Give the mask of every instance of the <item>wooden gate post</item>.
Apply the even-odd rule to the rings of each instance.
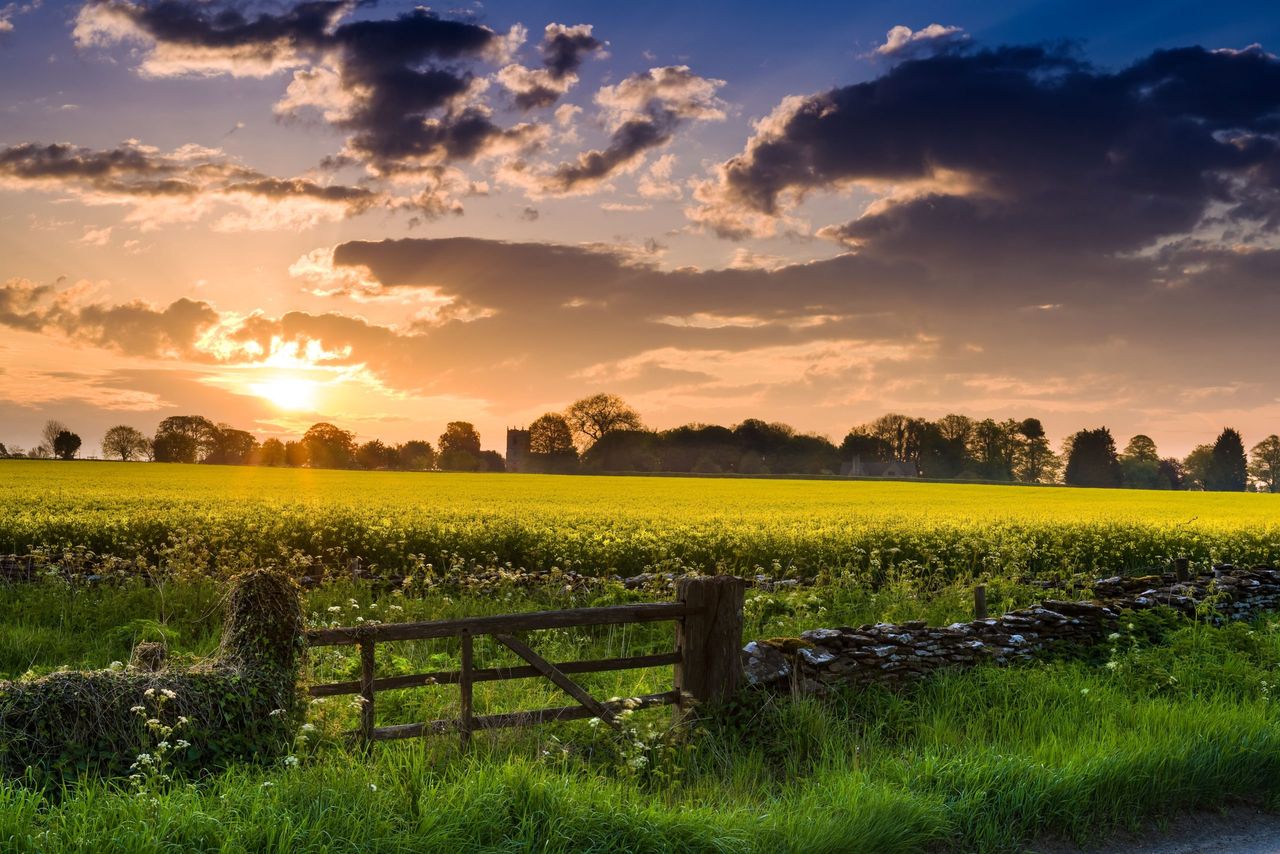
[[[680,693],[679,712],[686,717],[696,704],[726,700],[736,691],[742,672],[744,581],[731,575],[678,579],[675,596],[682,604],[698,610],[676,623],[676,647],[682,658],[675,666],[675,689]]]

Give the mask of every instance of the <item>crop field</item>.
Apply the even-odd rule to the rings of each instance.
[[[903,690],[868,689],[815,697],[746,694],[687,732],[672,731],[669,710],[638,711],[619,736],[586,721],[480,734],[464,752],[452,736],[355,748],[343,736],[358,720],[358,704],[339,696],[315,702],[287,755],[195,776],[0,780],[0,850],[24,852],[312,851],[1015,852],[1039,841],[1088,841],[1179,812],[1243,803],[1280,807],[1280,614],[1222,627],[1157,612],[1134,614],[1106,644],[1022,666],[938,674]],[[303,593],[310,626],[417,620],[666,599],[667,588],[627,589],[617,582],[533,584],[520,571],[559,568],[594,576],[701,569],[804,577],[802,587],[747,591],[745,637],[793,636],[808,628],[918,619],[940,626],[970,616],[972,581],[984,581],[993,613],[1054,596],[1077,597],[1079,577],[1162,566],[1171,557],[1273,563],[1280,559],[1280,501],[1275,496],[1085,490],[884,482],[387,473],[17,461],[0,463],[0,553],[69,553],[152,571],[83,585],[54,574],[0,587],[0,682],[37,677],[61,668],[120,668],[138,641],[164,641],[175,664],[204,661],[218,646],[226,574],[270,562],[297,572],[344,568],[351,557],[405,580],[395,586],[337,571]],[[553,661],[669,651],[671,626],[652,624],[538,631],[537,648]],[[383,676],[458,668],[458,643],[444,639],[379,645],[377,667]],[[380,691],[380,725],[456,715],[455,686]],[[566,699],[545,679],[477,685],[477,714],[562,705]],[[670,667],[584,675],[581,683],[597,697],[627,696],[669,689]],[[356,678],[359,656],[347,647],[312,650],[304,676],[316,683]],[[476,644],[477,667],[513,664],[511,653],[485,641]]]
[[[0,553],[77,548],[120,559],[217,573],[253,565],[302,563],[337,569],[356,556],[368,567],[403,574],[430,566],[435,575],[464,574],[477,565],[574,570],[590,576],[687,569],[809,577],[825,572],[878,585],[895,574],[940,582],[977,577],[1091,574],[1156,567],[1179,555],[1198,561],[1264,562],[1280,558],[1280,497],[1268,495],[885,482],[364,472],[84,462],[0,461]]]

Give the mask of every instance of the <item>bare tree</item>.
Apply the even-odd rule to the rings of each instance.
[[[47,420],[41,432],[42,445],[51,455],[54,450],[54,444],[59,434],[63,432],[69,432],[69,428],[63,423],[57,420]]]
[[[117,425],[107,430],[102,441],[103,455],[110,457],[118,457],[123,461],[128,461],[136,457],[141,458],[147,457],[150,453],[151,441],[138,430],[128,425]]]

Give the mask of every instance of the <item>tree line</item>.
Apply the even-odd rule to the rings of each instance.
[[[389,445],[375,438],[358,444],[355,434],[328,423],[316,423],[295,441],[270,438],[261,442],[251,433],[197,415],[166,417],[151,437],[126,424],[109,428],[102,440],[103,454],[112,459],[186,463],[401,470],[574,472],[635,472],[824,475],[839,474],[856,460],[861,467],[896,462],[923,478],[1085,486],[1224,491],[1280,491],[1280,437],[1271,434],[1247,452],[1240,432],[1226,427],[1212,444],[1200,445],[1184,458],[1162,457],[1150,436],[1134,435],[1121,451],[1108,427],[1079,430],[1055,452],[1039,419],[975,419],[953,413],[934,420],[891,413],[851,429],[838,446],[825,436],[801,432],[784,423],[750,418],[730,427],[696,423],[663,430],[646,429],[638,412],[616,395],[596,394],[575,402],[563,412],[548,412],[529,424],[527,446],[511,459],[481,448],[480,434],[470,422],[451,421],[434,445],[424,439]],[[42,433],[42,445],[25,454],[12,448],[8,455],[75,458],[81,438],[59,422],[50,420]]]

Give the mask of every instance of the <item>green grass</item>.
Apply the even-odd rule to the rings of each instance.
[[[687,569],[849,576],[876,587],[896,573],[931,581],[1024,574],[1063,575],[1162,567],[1172,556],[1185,555],[1199,561],[1270,562],[1280,558],[1280,502],[1275,495],[1065,489],[930,483],[354,472],[80,462],[0,461],[0,552],[75,548],[185,570],[219,572],[268,563],[341,567],[350,556],[387,571],[466,574],[474,565],[572,569],[593,574]]]
[[[1145,614],[1111,644],[1081,658],[939,675],[906,692],[858,691],[823,699],[751,696],[713,716],[687,745],[662,738],[670,717],[659,709],[632,718],[642,750],[584,722],[478,736],[466,755],[451,737],[377,746],[368,755],[349,750],[335,734],[353,723],[355,712],[341,699],[316,706],[312,742],[298,747],[299,766],[245,766],[137,794],[118,781],[87,780],[48,790],[19,782],[0,784],[0,851],[726,851],[1015,851],[1044,834],[1084,840],[1158,816],[1246,799],[1272,806],[1280,792],[1280,708],[1272,694],[1280,675],[1280,619],[1216,628]],[[207,580],[70,590],[55,581],[0,591],[1,675],[68,664],[102,666],[127,654],[132,638],[167,634],[180,657],[204,655],[217,643],[218,590]],[[959,590],[928,593],[893,586],[873,595],[844,589],[754,595],[748,635],[912,613],[960,614]],[[520,592],[413,599],[343,584],[309,593],[305,607],[321,622],[400,607],[396,620],[581,603],[557,594]],[[626,638],[616,629],[536,633],[534,645],[555,659],[667,648],[670,628],[641,626]],[[381,720],[409,720],[455,712],[456,689],[442,686],[382,696]],[[523,680],[481,697],[482,711],[565,703],[541,680]],[[399,643],[379,667],[456,666],[456,649]],[[669,685],[670,671],[656,670],[589,683],[601,694],[660,689]],[[340,676],[349,659],[319,660],[316,678]],[[600,602],[637,596],[615,589],[592,594]],[[482,664],[496,660],[497,650],[482,647]],[[1010,585],[1011,598],[1032,593]]]
[[[869,690],[823,698],[751,697],[718,712],[690,740],[672,739],[666,709],[636,713],[626,740],[584,722],[480,735],[466,755],[450,737],[350,750],[340,736],[357,718],[346,697],[315,704],[307,742],[296,745],[296,768],[276,761],[135,791],[124,781],[82,780],[55,787],[20,781],[0,782],[0,851],[550,851],[1015,851],[1044,834],[1084,840],[1155,817],[1248,799],[1271,807],[1280,795],[1280,710],[1273,695],[1280,678],[1280,620],[1219,629],[1146,614],[1105,649],[1023,667],[938,675],[903,693]],[[1275,496],[1048,489],[942,484],[337,472],[95,463],[0,462],[0,552],[90,550],[150,571],[149,579],[74,586],[55,579],[0,588],[0,680],[126,660],[135,641],[164,638],[179,662],[198,660],[216,647],[221,619],[219,575],[272,562],[298,572],[360,556],[377,568],[410,575],[400,594],[339,579],[306,594],[305,608],[313,625],[436,618],[666,598],[606,582],[577,592],[510,585],[481,590],[473,580],[476,567],[563,568],[598,574],[694,568],[809,576],[817,583],[799,590],[747,593],[747,637],[787,636],[812,627],[922,618],[938,625],[969,617],[972,580],[984,579],[993,614],[1053,595],[1071,597],[1078,577],[1161,566],[1173,555],[1248,563],[1280,559],[1280,521]],[[669,650],[671,628],[662,624],[532,633],[531,644],[553,661]],[[378,694],[379,723],[400,723],[455,715],[456,689],[444,686]],[[381,675],[456,668],[455,642],[442,640],[379,646]],[[478,685],[477,713],[566,704],[545,679]],[[669,668],[582,677],[597,696],[626,696],[669,688]],[[316,649],[308,677],[317,682],[351,679],[357,668],[351,649]],[[514,663],[509,652],[481,641],[477,666]],[[1050,591],[1026,582],[1024,574],[1061,579]]]

